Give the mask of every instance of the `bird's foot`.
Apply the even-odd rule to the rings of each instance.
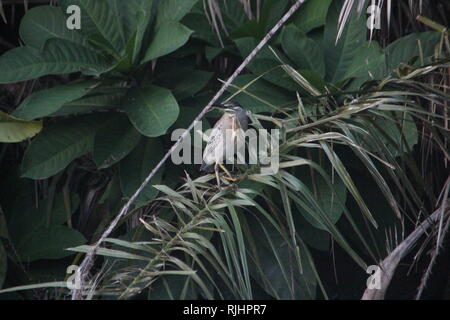
[[[231,171],[227,170],[224,165],[219,163],[218,165],[224,172],[225,173],[221,176],[226,180],[229,181],[234,182],[238,180],[238,178],[233,176],[230,172]]]
[[[232,175],[229,176],[223,175],[223,178],[228,181],[235,182],[239,180],[239,177],[235,176],[237,177],[230,176]]]

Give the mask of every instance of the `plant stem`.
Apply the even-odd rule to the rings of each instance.
[[[448,29],[444,26],[426,17],[419,15],[416,18],[416,20],[439,32],[443,33],[448,34]]]

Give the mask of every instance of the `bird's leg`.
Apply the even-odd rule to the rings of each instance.
[[[228,177],[224,176],[224,180],[225,178],[226,180],[234,182],[237,181],[237,178],[232,177],[231,173],[226,168],[223,164],[219,163],[218,164],[223,171],[228,175]]]
[[[220,180],[219,175],[218,164],[217,162],[214,166],[215,176],[216,174],[217,185],[220,190],[221,188]]]
[[[233,118],[232,128],[233,132],[236,132],[236,117]],[[235,165],[233,160],[232,169],[233,173],[235,168],[234,165]],[[234,144],[236,147],[236,138],[234,135],[233,140],[234,140]]]
[[[225,172],[228,177],[224,176],[224,179],[228,180],[233,182],[237,180],[236,178],[233,178],[231,174],[222,163],[219,163],[220,168]],[[233,143],[235,143],[235,139],[236,125],[236,118],[234,117],[232,117],[231,129],[232,131],[232,137]]]

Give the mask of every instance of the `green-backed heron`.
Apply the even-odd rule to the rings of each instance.
[[[222,117],[218,120],[214,126],[211,134],[209,137],[203,156],[203,161],[200,170],[206,172],[211,172],[215,171],[218,184],[220,184],[218,176],[218,167],[222,168],[228,176],[228,180],[233,180],[228,170],[221,164],[227,155],[227,148],[231,147],[234,151],[239,139],[242,139],[243,135],[239,133],[239,129],[247,130],[248,126],[248,120],[247,113],[241,106],[234,102],[230,101],[218,105],[218,106],[226,109]],[[231,138],[232,146],[226,146],[227,138],[226,134],[228,129],[231,130]]]

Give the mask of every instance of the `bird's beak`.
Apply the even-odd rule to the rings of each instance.
[[[220,110],[221,113],[222,111],[224,108],[225,107],[221,104],[213,104],[211,110],[217,109],[221,109]]]
[[[214,104],[213,107],[216,107],[221,109],[226,113],[230,113],[235,112],[232,109],[227,107],[223,104]]]

